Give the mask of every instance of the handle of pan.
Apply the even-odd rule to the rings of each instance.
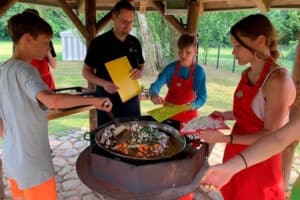
[[[91,137],[91,136],[90,132],[85,132],[83,136],[83,139],[89,141],[90,141]]]

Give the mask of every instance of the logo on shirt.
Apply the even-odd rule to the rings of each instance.
[[[130,47],[129,50],[130,53],[134,53],[132,52],[136,53],[137,53],[137,52],[136,48],[132,47]]]
[[[182,83],[178,82],[176,84],[177,87],[181,87],[182,85]]]
[[[239,99],[240,98],[243,96],[243,92],[240,90],[239,90],[236,95]]]

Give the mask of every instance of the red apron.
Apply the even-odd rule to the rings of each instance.
[[[175,72],[171,81],[171,83],[167,94],[165,100],[166,101],[172,104],[176,105],[180,105],[190,103],[195,100],[195,95],[193,90],[194,68],[194,63],[191,64],[190,69],[189,76],[186,80],[178,76],[179,72],[180,64],[179,60],[176,64]],[[178,114],[172,117],[171,119],[176,120],[181,122],[185,122],[189,121],[197,116],[197,110],[188,110],[190,111],[185,111]],[[194,193],[190,193],[182,197],[176,199],[179,200],[189,200],[193,199],[194,195]],[[199,144],[199,142],[195,141],[194,140],[193,145],[194,146],[200,145]]]
[[[180,62],[178,61],[176,65],[175,72],[171,81],[171,83],[167,94],[165,98],[165,101],[175,105],[181,105],[185,104],[190,103],[195,100],[195,95],[193,90],[194,70],[194,63],[191,64],[190,69],[189,76],[186,80],[178,76],[180,66]],[[176,120],[181,122],[185,122],[189,121],[195,117],[197,116],[197,110],[192,109],[194,110],[185,111],[178,114],[172,117],[171,119]]]
[[[282,176],[281,157],[279,153],[269,159],[239,172],[231,179],[229,183],[224,186],[221,191],[225,200],[284,200],[284,185]],[[258,92],[261,85],[266,76],[269,69],[272,64],[272,61],[266,61],[263,71],[261,73],[260,77],[255,86],[250,86],[248,83],[248,75],[250,68],[243,74],[239,84],[234,94],[234,100],[233,111],[236,118],[236,122],[232,131],[232,135],[252,134],[263,129],[264,125],[264,121],[257,117],[251,108],[252,102]],[[225,149],[223,161],[224,162],[233,157],[240,152],[247,148],[247,145],[227,144]]]
[[[55,83],[53,77],[49,68],[49,66],[48,62],[46,58],[42,59],[44,60],[32,60],[31,63],[39,72],[44,82],[48,85],[49,89],[55,89]]]

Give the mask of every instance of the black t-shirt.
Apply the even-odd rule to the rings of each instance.
[[[140,43],[137,38],[131,35],[127,36],[124,42],[122,42],[116,38],[112,30],[111,30],[99,36],[98,36],[92,40],[88,48],[86,57],[84,62],[90,67],[96,69],[96,74],[97,76],[106,80],[111,80],[107,70],[104,64],[107,62],[126,55],[128,59],[133,68],[138,68],[138,64],[144,64],[144,60]]]

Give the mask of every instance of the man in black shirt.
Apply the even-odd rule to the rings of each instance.
[[[109,74],[104,64],[109,61],[125,56],[127,57],[133,69],[130,77],[135,80],[141,78],[143,74],[144,60],[140,43],[137,38],[129,34],[131,30],[135,15],[133,6],[127,1],[122,0],[117,3],[113,9],[112,22],[113,20],[113,29],[93,39],[89,45],[82,73],[84,77],[90,82],[96,85],[96,97],[109,97],[113,104],[113,108],[112,111],[115,117],[136,117],[140,116],[140,106],[138,96],[136,96],[124,103],[122,102],[118,93],[118,87],[113,83]],[[100,110],[97,110],[98,126],[109,121],[110,121],[106,113]]]

